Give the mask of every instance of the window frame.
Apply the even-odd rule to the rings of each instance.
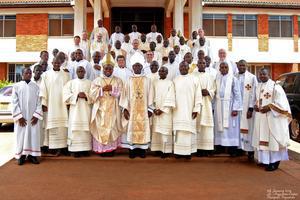
[[[206,35],[209,37],[227,37],[228,31],[228,17],[226,13],[203,13],[202,16],[202,20],[208,19],[206,20],[212,20],[213,22],[213,35]],[[221,35],[216,35],[216,29],[215,20],[225,20],[225,25],[226,29],[225,31],[225,35],[219,36]],[[210,16],[212,17],[209,17]],[[225,18],[222,18],[223,17]]]
[[[259,70],[262,68],[267,68],[269,71],[269,73],[272,79],[272,73],[273,69],[272,68],[272,64],[268,63],[249,63],[248,68],[249,71],[256,76],[258,81],[259,81]]]
[[[52,14],[48,14],[48,37],[73,37],[74,33],[74,22],[75,24],[74,18],[74,14],[72,13],[57,14],[51,13]],[[59,16],[60,24],[60,35],[50,35],[50,21],[51,19],[56,19],[54,18],[55,16]],[[64,35],[63,31],[64,29],[63,30],[64,19],[73,19],[73,33],[69,35]],[[52,18],[50,17],[52,16],[54,17]]]
[[[0,36],[0,38],[16,38],[16,32],[15,30],[14,36],[5,36],[5,21],[15,21],[15,27],[16,25],[16,15],[0,15],[0,21],[2,21],[2,36]],[[6,17],[14,17],[14,19],[6,19]],[[16,26],[15,29],[16,31]]]
[[[258,36],[258,22],[257,15],[255,14],[233,14],[232,17],[232,36],[235,37],[240,37],[257,38]],[[244,32],[243,36],[239,35],[234,35],[234,31],[233,22],[235,20],[239,20],[239,21],[243,20],[243,34]],[[255,26],[256,24],[256,34],[255,36],[251,36],[247,35],[247,24],[246,22],[248,21],[256,21]],[[234,17],[238,17],[239,16],[244,18],[242,19],[234,19]],[[255,17],[255,19],[248,19],[247,18],[248,15],[251,18],[251,17]]]
[[[20,81],[21,80],[17,81],[17,78],[16,67],[22,65],[21,69],[23,69],[25,67],[29,67],[35,64],[33,63],[7,63],[7,75],[6,73],[7,80],[9,80],[14,83],[16,83]],[[10,72],[10,65],[14,65],[14,72]],[[13,78],[11,81],[10,79],[10,75],[14,77]],[[21,75],[22,77],[22,74]]]
[[[292,38],[293,36],[293,30],[294,28],[293,19],[291,15],[269,15],[268,18],[269,36],[269,38]],[[278,21],[279,23],[279,36],[271,36],[270,33],[270,21]],[[289,21],[291,24],[291,36],[282,36],[282,21]],[[281,19],[285,17],[289,17],[291,19],[289,20],[282,20],[284,19]],[[278,17],[278,19],[277,20],[273,19],[272,20],[272,16],[273,18]]]
[[[297,20],[298,24],[298,37],[300,37],[300,30],[299,32],[300,24],[300,16],[297,17],[298,21]],[[293,28],[294,28],[294,27],[293,26]]]

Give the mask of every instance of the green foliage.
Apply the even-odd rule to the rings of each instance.
[[[6,86],[13,84],[13,82],[6,80],[0,80],[0,89]]]

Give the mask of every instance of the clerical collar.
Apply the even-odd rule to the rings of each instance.
[[[139,74],[137,74],[133,73],[133,76],[136,77],[141,77],[145,75],[143,73]]]
[[[109,76],[107,76],[103,73],[101,74],[103,78],[110,78],[114,75],[112,74]]]
[[[224,77],[228,76],[229,73],[225,74],[226,75],[220,74]]]

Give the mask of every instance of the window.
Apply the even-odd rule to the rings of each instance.
[[[249,64],[249,71],[255,75],[256,75],[258,81],[260,82],[259,77],[258,79],[259,75],[259,72],[261,68],[265,68],[269,70],[271,76],[272,74],[272,68],[270,64]]]
[[[207,36],[227,36],[227,15],[223,14],[203,14],[203,27]]]
[[[73,36],[74,32],[74,15],[72,14],[61,14],[63,15],[57,14],[50,14],[49,17],[49,31],[48,35],[51,36]]]
[[[287,75],[284,83],[282,86],[285,92],[288,93],[293,93],[294,91],[294,84],[296,77],[296,75]]]
[[[298,16],[298,27],[300,27],[300,16]],[[298,31],[298,35],[300,38],[300,31]]]
[[[232,19],[233,29],[233,36],[240,36],[245,37],[243,36],[250,37],[257,37],[257,16],[255,15],[233,15]]]
[[[272,37],[292,37],[293,28],[292,23],[292,17],[290,16],[277,16],[273,15],[275,16],[269,16],[269,36]]]
[[[29,67],[33,64],[9,64],[8,67],[8,80],[14,82],[18,82],[22,80],[22,69],[25,67]]]
[[[16,16],[14,15],[0,15],[0,37],[15,37],[16,35]]]

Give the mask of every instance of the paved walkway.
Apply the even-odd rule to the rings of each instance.
[[[14,134],[10,132],[0,132],[0,166],[4,164],[13,158],[14,154]]]
[[[174,158],[162,159],[150,156],[145,159],[137,158],[133,160],[129,159],[126,155],[119,155],[113,158],[103,158],[95,155],[88,158],[56,157],[43,157],[40,165],[34,165],[30,163],[26,163],[22,166],[18,166],[15,160],[9,162],[0,168],[0,197],[5,200],[40,199],[46,200],[51,199],[83,199],[85,200],[94,199],[142,200],[147,199],[151,200],[168,199],[172,200],[227,199],[233,200],[238,199],[282,199],[287,196],[290,199],[299,199],[300,177],[300,163],[293,161],[283,162],[279,170],[272,172],[267,172],[262,168],[253,163],[249,163],[246,157],[232,158],[222,156],[207,158],[194,158],[190,161],[182,160],[177,160]]]
[[[1,132],[0,137],[0,167],[0,191],[0,199],[140,199],[170,199],[174,200],[181,199],[274,199],[283,199],[283,197],[291,197],[288,199],[300,199],[300,160],[293,160],[281,163],[280,169],[274,172],[268,172],[252,163],[248,163],[246,157],[234,158],[219,156],[208,158],[193,158],[192,161],[178,160],[171,158],[164,160],[150,156],[145,159],[138,159],[131,160],[124,153],[112,158],[102,158],[95,155],[88,158],[56,157],[43,157],[40,166],[27,163],[23,166],[18,166],[15,160],[8,161],[14,156],[14,136],[12,132]],[[291,141],[290,154],[299,155],[300,149],[300,144]]]

